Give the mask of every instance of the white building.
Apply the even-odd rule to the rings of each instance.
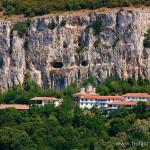
[[[94,87],[90,84],[89,83],[86,87],[86,88],[82,86],[79,93],[77,93],[73,94],[74,103],[75,105],[79,105],[81,96],[86,96],[91,95],[96,96],[97,95],[98,96],[100,94],[96,94],[96,88]]]
[[[133,101],[122,101],[120,102],[112,102],[108,103],[107,114],[111,113],[110,112],[110,111],[115,110],[119,108],[123,108],[124,107],[130,109],[132,109],[136,104],[137,106],[137,102]]]
[[[60,104],[60,100],[54,97],[35,97],[31,99],[32,103],[33,103],[38,106],[43,106],[48,103],[54,103],[55,106],[59,106]]]
[[[90,109],[91,108],[95,105],[97,105],[98,108],[106,108],[108,107],[108,103],[111,102],[115,102],[113,101],[118,102],[125,101],[125,98],[121,96],[107,96],[91,95],[84,95],[86,96],[82,96],[80,97],[79,106],[81,108],[86,108]]]
[[[150,99],[150,95],[147,93],[126,93],[128,94],[124,94],[123,97],[128,101],[148,101]]]
[[[124,107],[131,109],[133,108],[133,105],[134,107],[137,103],[134,101],[123,101],[121,102],[112,102],[108,103],[108,109],[112,109],[112,110]]]

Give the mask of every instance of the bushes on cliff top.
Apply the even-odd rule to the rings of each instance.
[[[57,26],[53,20],[52,22],[48,24],[48,28],[51,30],[52,30]]]
[[[20,38],[21,38],[27,33],[28,29],[28,28],[30,25],[29,21],[24,21],[26,22],[19,22],[16,24],[14,26],[12,30],[13,31],[15,31],[16,30]]]
[[[146,35],[146,39],[144,41],[144,47],[149,48],[150,46],[150,29],[146,32],[149,34]]]
[[[65,26],[66,24],[66,20],[62,20],[61,22],[61,26]]]

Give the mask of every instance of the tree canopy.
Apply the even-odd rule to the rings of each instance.
[[[96,108],[90,110],[82,109],[78,107],[73,105],[73,101],[69,98],[65,98],[61,106],[55,108],[53,104],[48,104],[44,106],[39,107],[31,106],[29,110],[22,110],[18,111],[12,108],[0,110],[0,146],[1,150],[19,150],[17,149],[26,150],[52,150],[59,149],[57,150],[84,149],[88,149],[92,150],[96,149],[105,150],[116,149],[114,150],[134,148],[135,149],[146,149],[150,148],[149,142],[150,140],[150,112],[149,108],[145,108],[145,104],[138,104],[135,109],[131,110],[127,109],[120,109],[111,112],[109,117],[102,116],[102,111]],[[145,142],[145,146],[144,144],[139,145],[137,141]],[[135,142],[134,146],[132,142]]]
[[[146,6],[150,6],[150,4],[149,0],[107,0],[27,0],[23,1],[13,0],[1,0],[0,3],[0,11],[5,10],[4,13],[4,15],[8,15],[17,14],[15,15],[24,14],[25,16],[29,16],[31,17],[39,15],[47,14],[52,12],[65,11],[77,10],[84,9],[94,9],[102,7],[107,7],[111,8],[118,7],[128,7],[132,5],[136,6],[137,7],[145,5]]]

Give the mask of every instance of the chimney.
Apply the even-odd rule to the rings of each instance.
[[[85,87],[82,86],[80,90],[81,93],[84,93],[85,91]]]
[[[97,88],[93,87],[93,92],[96,93],[96,89]]]

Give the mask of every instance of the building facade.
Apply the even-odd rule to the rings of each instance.
[[[124,94],[123,97],[128,101],[145,101],[145,102],[149,100],[150,99],[150,95],[147,93],[126,93],[128,94]]]
[[[60,100],[54,97],[35,97],[31,99],[31,103],[36,105],[39,106],[43,106],[48,103],[52,103],[56,106],[59,106],[60,104]]]
[[[96,94],[96,88],[94,87],[90,84],[89,84],[85,87],[82,86],[80,89],[80,92],[78,93],[73,94],[73,96],[74,104],[79,106],[80,104],[80,98],[83,96],[90,96],[88,95],[93,96],[91,95],[96,96],[100,95],[98,94]]]
[[[128,109],[132,109],[136,104],[137,106],[137,102],[133,101],[122,101],[120,102],[112,102],[108,103],[107,114],[111,113],[110,112],[110,111],[115,110],[119,108],[123,108],[123,107]]]
[[[91,108],[95,105],[99,108],[106,108],[108,107],[108,103],[111,102],[118,102],[125,101],[125,98],[121,96],[108,96],[92,95],[85,95],[87,96],[82,96],[80,97],[79,106],[81,108],[86,108],[90,109]]]

